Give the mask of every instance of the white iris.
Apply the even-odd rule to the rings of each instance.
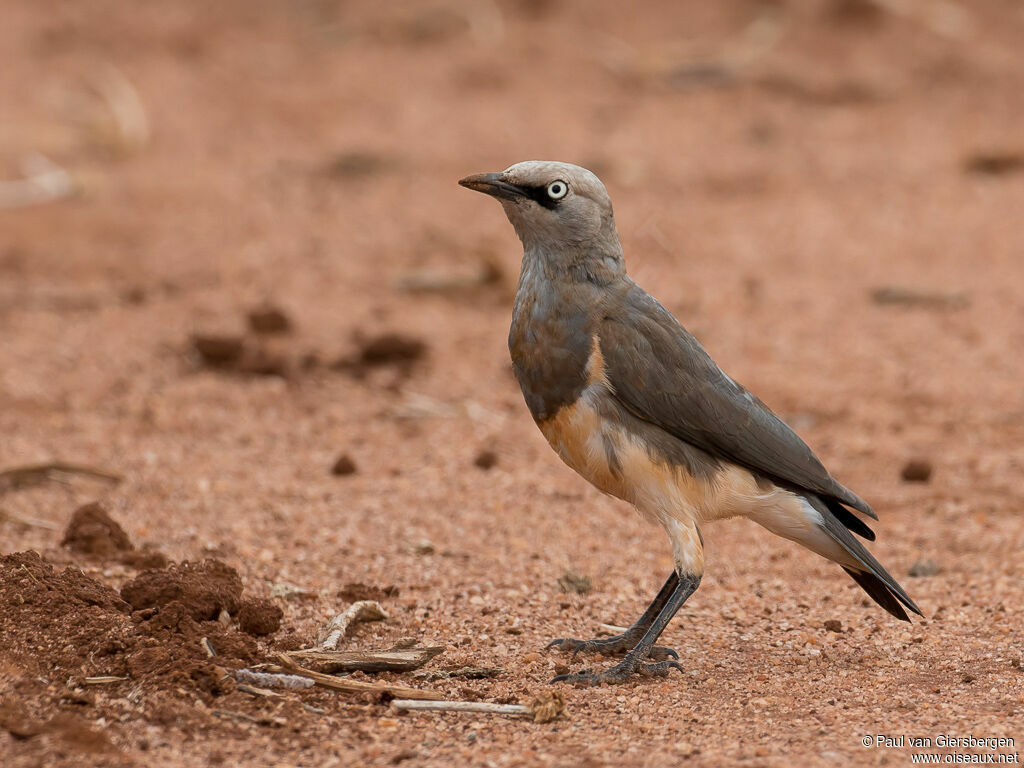
[[[568,188],[566,183],[560,180],[556,180],[548,185],[547,190],[546,190],[549,197],[556,200],[562,198],[567,194]]]

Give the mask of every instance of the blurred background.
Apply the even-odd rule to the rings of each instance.
[[[0,468],[56,459],[86,463],[125,478],[104,500],[134,540],[157,542],[175,560],[211,551],[239,568],[253,589],[283,580],[321,589],[339,580],[420,586],[401,627],[470,637],[513,616],[526,630],[501,637],[501,652],[517,659],[555,633],[586,632],[595,620],[628,623],[671,566],[665,537],[580,481],[552,455],[532,423],[510,373],[505,341],[521,249],[497,204],[456,186],[459,178],[529,159],[558,159],[592,168],[610,189],[630,273],[681,319],[724,368],[792,423],[836,475],[882,513],[877,553],[930,615],[945,602],[980,660],[1019,640],[1024,445],[1024,4],[1011,0],[805,0],[623,3],[576,0],[237,0],[164,2],[4,0],[0,39]],[[688,616],[708,612],[707,633],[729,616],[760,617],[764,594],[817,627],[823,618],[885,623],[839,572],[743,523],[709,530],[708,576]],[[4,496],[0,551],[34,548],[60,556],[53,530],[96,491],[72,486]],[[563,595],[555,578],[570,570],[593,577],[591,596]],[[287,606],[285,623],[307,632],[327,607]],[[955,642],[935,631],[927,652],[962,667]],[[550,674],[546,657],[528,662],[538,680]],[[770,619],[755,643],[774,642]],[[483,595],[489,606],[450,598]]]

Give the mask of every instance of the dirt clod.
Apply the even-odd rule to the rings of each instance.
[[[327,176],[341,180],[359,180],[376,175],[392,167],[393,163],[389,158],[370,152],[361,150],[352,150],[339,153],[328,162],[324,170]]]
[[[239,609],[238,618],[239,626],[242,631],[255,636],[265,636],[277,632],[280,628],[283,617],[283,611],[271,601],[266,599],[257,598],[244,601]]]
[[[1013,152],[982,152],[969,156],[964,163],[965,171],[972,174],[994,176],[1000,176],[1024,171],[1024,154]]]
[[[557,581],[561,591],[567,593],[586,594],[590,592],[593,586],[591,578],[588,576],[578,574],[572,571],[568,571],[559,577]]]
[[[32,613],[35,605],[41,613],[50,610],[71,614],[83,607],[92,606],[107,612],[127,613],[129,607],[113,590],[89,578],[77,568],[70,567],[58,572],[36,552],[22,552],[0,557],[0,605],[6,605],[10,610],[0,611],[0,627],[6,615],[15,611]]]
[[[831,619],[825,621],[823,625],[825,630],[835,633],[842,633],[843,629],[841,621],[835,619]]]
[[[20,740],[30,739],[43,731],[44,725],[30,716],[21,703],[14,700],[0,701],[0,730],[6,731],[14,738]]]
[[[371,369],[386,367],[394,367],[402,377],[409,375],[415,365],[427,355],[427,345],[420,339],[397,333],[384,333],[368,339],[360,340],[357,352],[353,355],[339,360],[332,365],[334,369],[348,372],[357,379],[365,377]]]
[[[498,462],[498,456],[493,450],[481,450],[474,459],[474,465],[477,467],[486,471],[492,469]]]
[[[143,696],[159,696],[161,690],[189,689],[208,697],[228,694],[235,689],[221,667],[209,663],[198,641],[208,636],[218,653],[218,664],[242,666],[254,662],[257,648],[252,638],[212,622],[197,622],[183,603],[175,601],[128,616],[129,607],[114,590],[90,578],[74,567],[58,571],[32,551],[0,557],[0,629],[8,664],[14,663],[27,674],[43,675],[54,682],[52,693],[45,689],[36,695],[52,696],[64,705],[93,709],[101,705],[93,692],[70,689],[65,684],[69,678],[113,676],[129,678]],[[30,738],[34,733],[48,732],[90,751],[101,741],[70,722],[53,721],[41,727],[26,715],[7,707],[0,709],[0,725],[20,738]]]
[[[369,340],[363,344],[359,353],[359,360],[366,365],[373,366],[414,362],[422,358],[426,352],[426,345],[421,340],[399,334],[390,333],[382,335]]]
[[[347,454],[342,454],[337,458],[332,467],[331,473],[336,476],[347,476],[357,473],[357,466],[352,458]]]
[[[967,294],[960,292],[943,293],[896,286],[882,286],[872,290],[870,295],[873,302],[880,305],[898,306],[936,310],[954,310],[963,309],[970,306],[970,299]]]
[[[290,332],[293,326],[290,318],[282,309],[272,305],[264,305],[250,310],[247,316],[248,326],[251,331],[258,334],[281,334]]]
[[[910,460],[905,463],[901,470],[901,478],[906,482],[927,483],[931,478],[933,471],[933,466],[929,460],[921,458],[916,458]]]
[[[204,365],[217,368],[227,367],[236,362],[242,357],[245,347],[243,339],[239,336],[194,334],[190,339],[192,347]]]
[[[121,588],[121,597],[136,610],[164,606],[174,601],[180,602],[192,618],[199,621],[216,619],[222,609],[233,615],[239,610],[243,586],[237,571],[219,560],[209,559],[199,563],[186,562],[164,569],[144,571]]]
[[[82,506],[75,510],[65,530],[61,544],[77,553],[100,556],[110,556],[118,552],[132,551],[133,546],[127,534],[121,526],[111,518],[101,504],[94,502]]]

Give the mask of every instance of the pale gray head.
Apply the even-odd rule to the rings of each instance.
[[[590,170],[572,164],[549,161],[524,161],[511,166],[502,172],[477,174],[460,180],[460,185],[493,196],[499,200],[529,255],[533,252],[548,261],[577,264],[582,260],[613,261],[621,264],[621,250],[614,222],[611,201],[603,184]]]

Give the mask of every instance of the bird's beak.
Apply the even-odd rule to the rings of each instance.
[[[525,192],[519,187],[504,180],[503,173],[482,173],[466,177],[458,181],[460,185],[469,189],[487,194],[502,200],[514,200],[525,197]]]

